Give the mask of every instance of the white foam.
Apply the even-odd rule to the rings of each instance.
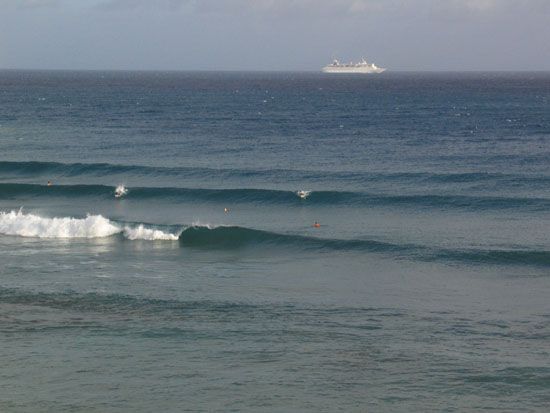
[[[200,222],[200,220],[195,220],[191,225],[192,228],[206,228],[210,230],[216,228],[221,225],[215,225],[213,224]]]
[[[58,218],[47,218],[20,211],[0,212],[0,234],[27,237],[50,238],[96,238],[107,237],[121,233],[128,239],[133,240],[177,240],[179,235],[152,228],[147,228],[142,224],[134,228],[129,226],[121,226],[100,215],[89,215],[85,218],[62,217]]]
[[[89,215],[85,218],[79,219],[70,217],[56,218],[45,218],[37,215],[24,213],[20,211],[0,212],[0,233],[7,235],[16,235],[26,237],[55,238],[92,238],[107,237],[120,232],[120,228],[107,219],[100,215]]]
[[[142,240],[178,240],[180,234],[174,234],[166,232],[156,229],[146,228],[142,225],[137,226],[139,227],[133,228],[129,227],[125,227],[123,233],[125,237],[131,240],[135,240],[139,239]]]

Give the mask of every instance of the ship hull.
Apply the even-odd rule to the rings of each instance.
[[[348,74],[352,73],[357,74],[371,74],[382,73],[387,69],[381,68],[376,68],[376,69],[364,67],[324,67],[322,70],[323,73],[337,73]]]

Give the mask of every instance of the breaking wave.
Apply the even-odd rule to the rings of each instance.
[[[0,234],[26,237],[47,238],[99,238],[112,236],[116,234],[121,234],[128,239],[135,240],[139,239],[148,240],[178,240],[178,235],[151,228],[147,228],[142,225],[133,228],[129,226],[122,226],[100,215],[89,215],[84,218],[61,217],[48,218],[20,211],[0,212]]]
[[[124,227],[123,234],[125,237],[131,240],[169,240],[174,241],[179,239],[179,235],[152,228],[146,228],[142,223],[138,227],[134,228],[128,227]]]
[[[246,248],[292,249],[294,251],[351,251],[389,254],[397,258],[425,261],[462,262],[471,264],[504,265],[512,264],[545,267],[550,267],[550,251],[526,249],[482,249],[478,248],[460,249],[437,248],[414,244],[403,244],[364,239],[346,239],[324,238],[295,234],[287,234],[236,226],[216,226],[195,224],[190,226],[183,227],[178,231],[169,231],[144,224],[129,225],[113,221],[100,215],[89,215],[84,218],[63,217],[57,218],[47,218],[20,211],[0,212],[0,234],[26,237],[49,238],[98,238],[118,235],[129,240],[154,240],[179,241],[179,245],[183,247],[212,250],[226,250]]]

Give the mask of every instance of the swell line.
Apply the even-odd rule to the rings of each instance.
[[[544,250],[522,250],[462,249],[435,248],[422,245],[410,244],[402,244],[363,239],[332,239],[290,234],[283,234],[266,231],[235,226],[223,226],[212,228],[204,226],[192,226],[183,230],[179,236],[180,244],[189,247],[209,249],[232,249],[250,246],[277,246],[291,248],[295,250],[340,251],[352,251],[378,253],[388,253],[404,259],[412,259],[424,261],[463,262],[474,264],[518,264],[534,266],[550,266],[550,251]]]
[[[100,215],[89,215],[84,218],[61,217],[57,218],[49,218],[20,211],[0,212],[0,235],[53,239],[63,239],[79,238],[84,239],[118,237],[127,240],[141,240],[163,242],[179,242],[180,247],[208,250],[231,250],[249,248],[293,250],[306,252],[311,251],[348,251],[389,254],[396,258],[426,261],[457,261],[475,264],[507,265],[515,264],[550,267],[550,251],[545,250],[493,249],[445,249],[413,244],[395,243],[365,239],[349,239],[323,238],[306,235],[287,233],[279,233],[258,229],[236,226],[170,226],[178,230],[173,230],[143,223],[124,223],[110,220]]]
[[[398,182],[432,183],[449,184],[482,183],[486,184],[497,183],[501,185],[528,185],[542,188],[550,185],[550,176],[537,174],[517,174],[478,172],[411,172],[341,171],[312,170],[308,169],[254,169],[216,168],[185,166],[170,167],[165,166],[130,165],[106,163],[70,163],[35,161],[0,161],[0,176],[21,177],[68,177],[91,176],[104,177],[114,175],[119,175],[161,177],[194,177],[261,178],[265,179],[276,178],[292,181],[300,180],[325,182],[327,178],[339,180],[344,180],[349,183],[366,183],[379,181]]]
[[[131,187],[123,198],[133,200],[149,200],[178,202],[195,201],[221,203],[238,203],[245,202],[269,204],[310,205],[367,206],[408,206],[436,208],[453,208],[479,210],[522,209],[550,211],[550,199],[544,198],[449,195],[416,194],[408,195],[392,195],[347,191],[312,191],[301,197],[298,191],[246,188],[224,189],[157,187]],[[104,185],[45,185],[14,183],[0,183],[0,199],[15,199],[22,197],[36,198],[41,197],[93,197],[105,199],[114,198],[116,188]]]
[[[0,286],[0,303],[40,306],[61,309],[68,309],[85,312],[92,311],[112,314],[129,313],[139,315],[146,315],[162,313],[172,313],[180,316],[187,312],[216,314],[225,319],[228,315],[249,317],[249,315],[261,313],[281,316],[283,312],[293,316],[304,314],[303,310],[315,310],[315,315],[324,314],[333,314],[347,315],[369,313],[375,313],[392,317],[404,315],[399,311],[394,309],[381,307],[353,307],[324,305],[321,307],[304,305],[300,306],[288,303],[263,303],[204,300],[186,300],[140,296],[110,292],[103,293],[70,291],[54,292],[40,292],[16,288],[6,288]]]

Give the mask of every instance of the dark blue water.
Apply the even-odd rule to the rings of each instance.
[[[550,404],[550,73],[386,73],[374,76],[269,73],[42,72],[0,71],[0,399],[1,412],[358,411],[388,412],[497,411],[544,412]],[[124,186],[123,196],[114,196],[118,185]]]

